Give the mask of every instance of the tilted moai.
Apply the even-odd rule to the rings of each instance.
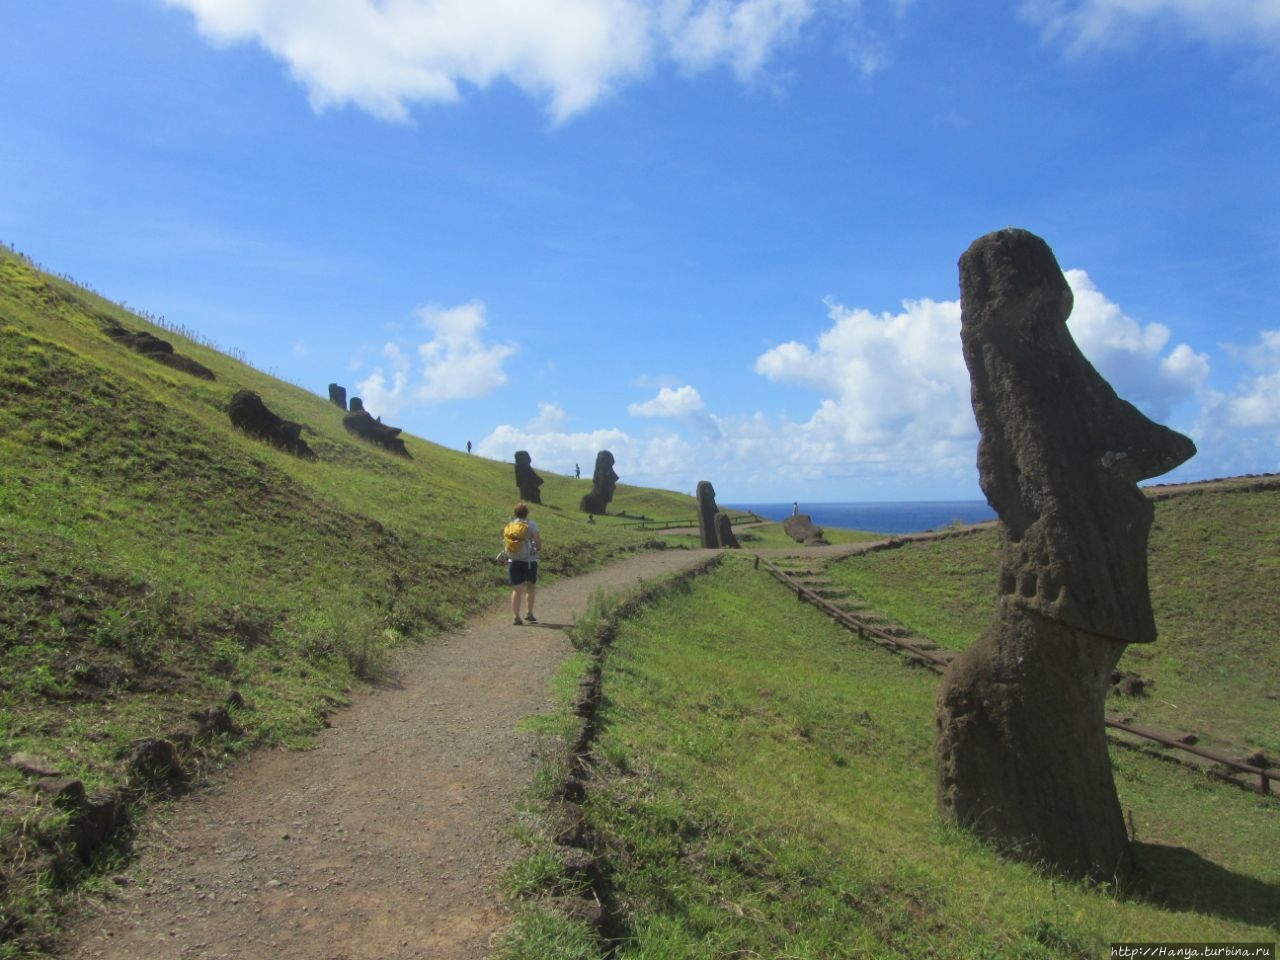
[[[531,455],[526,451],[516,451],[515,456],[515,478],[521,499],[528,503],[541,504],[540,490],[543,480],[531,467]]]
[[[1114,667],[1127,644],[1154,642],[1156,635],[1147,580],[1147,542],[1155,509],[1136,483],[1165,473],[1195,454],[1191,440],[1152,421],[1118,396],[1082,355],[1066,328],[1073,295],[1046,242],[1023,230],[1007,229],[977,239],[960,259],[963,352],[972,382],[971,399],[981,436],[977,455],[981,487],[1000,518],[1001,558],[998,607],[994,620],[977,642],[953,662],[942,679],[937,714],[938,795],[941,814],[1018,855],[1066,873],[1109,880],[1124,877],[1132,867],[1129,843],[1109,764],[1103,703]]]
[[[614,470],[615,461],[612,453],[603,449],[597,455],[593,479],[592,491],[584,496],[580,502],[580,509],[584,512],[595,515],[606,514],[608,505],[612,500],[618,477]]]
[[[336,383],[330,383],[328,386],[328,393],[330,401],[345,411],[347,408],[347,393],[344,387]]]
[[[403,440],[400,436],[401,428],[384,425],[364,409],[362,398],[352,397],[350,401],[350,411],[343,418],[342,422],[345,429],[354,435],[378,445],[401,456],[411,458]]]

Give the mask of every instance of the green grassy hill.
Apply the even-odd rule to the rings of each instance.
[[[361,676],[376,673],[389,647],[429,637],[501,598],[500,530],[518,496],[513,467],[407,436],[408,460],[349,435],[334,404],[167,330],[0,249],[0,734],[9,757],[20,752],[84,783],[90,794],[121,790],[130,779],[126,748],[141,737],[179,742],[189,772],[247,744],[303,742]],[[76,879],[57,848],[67,846],[66,817],[38,800],[31,775],[0,764],[0,944],[24,939],[47,891]],[[673,520],[696,515],[691,497],[620,484],[607,516],[588,526],[577,504],[591,483],[541,470],[543,506],[533,509],[547,542],[542,565],[548,582],[645,546],[653,535],[627,526],[621,513]],[[253,390],[279,416],[299,423],[316,460],[299,459],[232,428],[227,402],[240,389]],[[153,333],[214,374],[210,381],[152,360],[107,335],[112,328]],[[198,718],[227,703],[237,734],[203,730]]]

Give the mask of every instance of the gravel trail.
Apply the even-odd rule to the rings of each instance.
[[[539,588],[535,608],[540,624],[513,626],[504,591],[495,590],[495,606],[458,631],[406,652],[397,663],[392,683],[358,697],[354,705],[336,714],[311,751],[265,751],[231,769],[217,788],[182,799],[166,820],[144,829],[130,873],[109,901],[88,908],[69,930],[61,956],[87,960],[376,960],[423,958],[462,960],[487,957],[510,918],[497,889],[500,876],[521,851],[511,834],[516,802],[534,773],[533,739],[517,730],[520,719],[551,708],[549,681],[571,649],[565,631],[584,610],[597,587],[612,591],[704,563],[711,551],[668,550],[644,555]]]

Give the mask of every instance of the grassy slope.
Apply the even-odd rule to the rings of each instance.
[[[363,673],[375,672],[388,646],[429,636],[501,598],[500,529],[517,497],[513,467],[407,437],[411,460],[395,457],[346,434],[341,410],[324,400],[163,329],[0,250],[0,651],[0,734],[8,752],[26,751],[83,780],[91,793],[116,788],[124,776],[120,749],[136,738],[193,731],[192,714],[239,692],[246,705],[233,711],[245,738],[214,738],[186,758],[193,768],[247,742],[302,742]],[[30,880],[46,891],[72,878],[57,874],[58,814],[37,804],[29,779],[7,765],[0,769],[0,942],[32,933]],[[533,509],[545,537],[544,571],[549,579],[592,567],[623,551],[640,549],[653,535],[626,529],[615,516],[588,525],[576,505],[591,483],[543,471],[542,506]],[[240,388],[254,389],[277,414],[301,423],[318,462],[304,462],[232,429],[225,408]],[[213,383],[172,370],[109,340],[102,319],[157,334],[217,374]],[[692,498],[622,484],[610,510],[661,517],[694,516]]]
[[[611,902],[624,938],[615,955],[623,960],[782,956],[798,958],[933,957],[1105,957],[1112,941],[1274,941],[1280,930],[1280,806],[1141,753],[1117,749],[1114,759],[1118,788],[1138,838],[1137,856],[1148,877],[1144,895],[1118,898],[1105,888],[1053,880],[1022,864],[1006,862],[964,834],[941,826],[935,815],[933,745],[934,675],[851,637],[739,558],[732,558],[687,594],[668,598],[622,624],[605,656],[603,713],[587,807],[588,823],[612,880]],[[590,956],[586,939],[530,910],[510,943],[509,957]]]
[[[1280,491],[1205,492],[1158,501],[1151,538],[1149,576],[1159,639],[1152,645],[1130,645],[1119,667],[1155,683],[1145,696],[1115,699],[1112,706],[1136,722],[1179,734],[1194,733],[1205,746],[1232,750],[1245,758],[1258,750],[1280,763],[1280,648],[1274,641],[1280,574]],[[964,649],[985,629],[991,618],[998,561],[998,535],[992,530],[967,537],[928,542],[848,560],[828,568],[834,580],[864,597],[880,610],[949,648]]]

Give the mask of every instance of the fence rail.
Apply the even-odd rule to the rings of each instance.
[[[763,566],[775,579],[796,592],[798,600],[812,604],[862,638],[905,653],[940,674],[950,661],[949,657],[926,649],[889,633],[857,617],[832,603],[788,574],[760,555],[755,554],[755,565],[757,569]],[[1258,793],[1271,796],[1271,781],[1280,781],[1280,769],[1263,767],[1246,762],[1219,752],[1187,743],[1172,735],[1132,724],[1122,719],[1107,716],[1104,720],[1107,727],[1206,759],[1248,776],[1258,778]]]
[[[656,520],[644,519],[618,524],[618,526],[643,530],[661,530],[691,528],[699,528],[699,519],[695,517],[691,519],[673,520]],[[735,525],[760,522],[764,519],[754,514],[742,514],[730,517],[730,524]]]

